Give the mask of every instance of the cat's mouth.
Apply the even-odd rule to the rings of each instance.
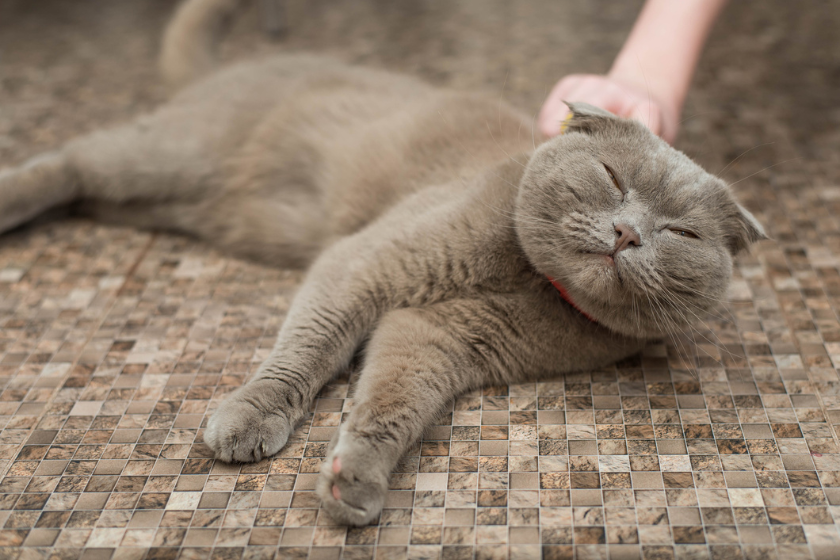
[[[598,276],[602,282],[607,281],[614,280],[620,285],[624,284],[620,269],[613,253],[602,250],[581,250],[580,254],[595,267],[599,271]]]
[[[588,255],[596,259],[606,266],[615,267],[616,264],[612,254],[596,251],[591,251],[585,250],[580,252],[583,254]]]

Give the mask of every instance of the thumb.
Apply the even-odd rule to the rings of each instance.
[[[550,138],[559,135],[562,131],[562,126],[564,121],[569,113],[569,109],[567,105],[561,101],[556,100],[551,107],[547,107],[540,116],[539,128],[544,135]]]

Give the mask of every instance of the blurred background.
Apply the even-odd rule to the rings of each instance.
[[[490,91],[535,115],[553,84],[566,73],[605,73],[626,37],[641,6],[642,1],[436,0],[405,1],[360,0],[350,3],[326,0],[282,0],[286,32],[276,41],[263,31],[264,13],[257,2],[238,19],[222,50],[224,62],[285,51],[319,52],[345,61],[412,73],[443,87]],[[726,168],[724,178],[735,182],[752,209],[768,213],[770,231],[781,217],[773,213],[772,194],[761,188],[755,201],[750,185],[795,186],[837,184],[840,177],[840,109],[835,101],[840,90],[840,41],[836,38],[840,9],[832,0],[783,1],[731,1],[716,24],[700,64],[683,113],[681,133],[676,145],[712,172]],[[13,165],[79,134],[123,121],[150,109],[167,98],[155,65],[161,34],[177,3],[171,0],[37,0],[0,0],[0,165]]]
[[[416,74],[436,84],[463,89],[481,89],[497,93],[526,111],[536,112],[550,87],[561,77],[572,72],[603,73],[609,68],[642,5],[641,1],[423,0],[404,2],[361,0],[349,3],[325,0],[285,0],[286,34],[277,42],[262,33],[261,12],[256,5],[239,19],[223,50],[225,60],[289,51],[321,52],[348,61]],[[820,168],[808,167],[812,176],[836,175],[836,137],[840,112],[835,101],[840,83],[840,41],[834,37],[840,21],[840,8],[831,0],[782,1],[731,1],[716,26],[701,62],[683,117],[685,121],[679,145],[711,168],[760,143],[776,143],[744,158],[747,168],[731,166],[733,175],[794,156]],[[161,33],[176,4],[173,0],[37,0],[0,0],[0,162],[7,166],[83,132],[124,120],[166,99],[154,66]]]

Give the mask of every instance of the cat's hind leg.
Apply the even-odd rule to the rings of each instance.
[[[483,335],[497,329],[499,323],[490,317],[496,311],[480,302],[469,300],[453,300],[422,309],[411,308],[393,311],[383,318],[366,350],[365,363],[354,397],[354,406],[347,421],[337,431],[322,467],[316,490],[330,515],[338,522],[362,526],[378,517],[385,500],[390,474],[404,453],[436,419],[454,397],[475,387],[508,381],[507,375],[518,370],[510,361],[514,356],[505,356],[506,344],[485,355]]]
[[[0,170],[0,233],[10,230],[29,221],[49,209],[73,201],[78,193],[78,179],[72,171],[63,152],[57,151],[43,154],[31,159],[17,168]]]
[[[0,170],[0,233],[27,222],[46,210],[78,201],[88,201],[95,216],[98,202],[105,203],[102,208],[133,204],[148,205],[192,204],[211,196],[222,181],[220,157],[213,155],[213,143],[190,134],[187,117],[180,118],[177,111],[161,112],[140,118],[126,125],[76,138],[57,150],[37,156],[17,167]],[[137,212],[136,221],[129,213],[121,224],[183,229],[180,224],[168,223],[172,213],[161,214],[161,219],[155,219],[154,214]]]

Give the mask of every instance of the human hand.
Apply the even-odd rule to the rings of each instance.
[[[544,103],[538,119],[539,128],[547,137],[553,137],[561,133],[561,126],[570,111],[564,101],[581,101],[604,109],[624,118],[633,118],[645,124],[651,131],[671,144],[676,137],[679,126],[679,111],[672,105],[647,93],[648,87],[644,84],[637,85],[624,78],[601,75],[576,74],[564,77],[555,86]]]

